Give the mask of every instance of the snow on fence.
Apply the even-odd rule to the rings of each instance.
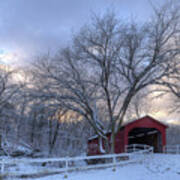
[[[164,145],[163,151],[164,153],[171,154],[180,154],[180,145],[166,145],[165,147]]]
[[[138,162],[143,160],[145,158],[142,155],[153,152],[153,147],[152,147],[145,145],[141,145],[135,144],[137,145],[132,145],[126,146],[127,153],[115,154],[100,155],[94,156],[76,157],[54,158],[39,158],[33,159],[27,158],[15,159],[3,158],[5,159],[0,159],[1,169],[1,176],[9,176],[22,177],[41,177],[41,176],[57,174],[64,173],[65,177],[66,177],[69,172],[80,170],[86,170],[91,169],[112,167],[114,168],[119,165],[125,165],[125,164]]]

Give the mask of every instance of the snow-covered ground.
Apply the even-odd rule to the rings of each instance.
[[[111,169],[113,168],[103,169],[92,170],[86,171],[69,173],[67,179],[70,180],[121,180],[119,179],[126,180],[180,180],[180,155],[173,155],[159,154],[155,154],[153,155],[147,155],[147,157],[142,161],[144,162],[134,164],[130,164],[119,167],[116,168],[116,172]],[[42,178],[38,178],[37,180],[59,180],[64,179],[63,175],[53,175],[55,176],[50,176]]]
[[[116,167],[115,172],[112,167],[110,168],[102,169],[104,168],[93,170],[87,170],[75,172],[72,172],[68,173],[68,177],[65,179],[70,180],[120,180],[118,179],[127,180],[180,180],[180,155],[160,154],[151,154],[147,155],[141,156],[136,156],[135,161],[137,161],[138,162],[134,163],[123,165]],[[26,165],[17,163],[19,164],[16,166],[12,164],[6,171],[9,175],[10,174],[14,172],[20,172],[27,173],[29,174],[34,173],[38,176],[38,175],[41,170],[42,172],[44,167],[40,166],[37,164],[32,164],[30,163]],[[62,174],[47,176],[46,176],[39,178],[28,178],[28,180],[63,180],[65,176],[63,172]],[[55,172],[59,172],[59,168],[53,166],[49,164],[50,165],[45,167],[47,172],[48,171],[52,172],[54,170]],[[12,180],[13,180],[13,176],[8,178]],[[4,158],[2,158],[6,161],[8,159]],[[17,178],[14,178],[15,179],[17,180]]]

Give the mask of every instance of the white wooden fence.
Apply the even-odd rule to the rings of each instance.
[[[163,151],[164,153],[171,154],[180,154],[180,145],[166,145],[165,147],[164,145]]]
[[[113,154],[103,155],[94,156],[76,157],[54,158],[41,158],[31,159],[26,158],[16,159],[8,158],[4,159],[0,159],[1,169],[1,176],[5,176],[26,177],[38,177],[48,175],[56,174],[60,173],[64,173],[65,178],[69,172],[80,170],[86,170],[96,168],[101,168],[112,167],[114,168],[119,165],[123,165],[129,163],[134,163],[142,160],[143,159],[145,154],[154,152],[153,151],[153,147],[151,147],[146,145],[142,145],[134,144],[136,145],[132,145],[126,146],[126,147],[127,152],[132,152],[130,153]],[[94,161],[97,163],[95,164],[89,164],[86,162]]]
[[[143,144],[132,144],[130,145],[126,145],[125,148],[125,152],[129,153],[134,152],[138,152],[139,151],[140,152],[144,150],[147,150],[147,152],[153,152],[154,148],[151,146]]]

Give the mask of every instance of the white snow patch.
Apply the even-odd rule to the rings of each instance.
[[[147,155],[145,159],[144,159],[142,163],[132,164],[116,167],[116,171],[112,171],[112,169],[113,168],[92,170],[86,171],[69,173],[68,176],[67,180],[80,180],[78,179],[87,180],[120,180],[118,179],[127,180],[131,180],[129,179],[138,180],[180,180],[180,155],[155,154],[151,155]],[[43,178],[39,178],[36,180],[55,180],[60,179],[58,180],[64,179],[63,174],[61,175],[48,176]]]

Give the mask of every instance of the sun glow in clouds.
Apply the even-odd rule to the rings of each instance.
[[[0,63],[10,65],[14,65],[14,63],[18,61],[18,55],[14,52],[9,52],[1,49],[0,52]]]
[[[17,53],[3,50],[4,49],[0,49],[0,68],[1,68],[6,71],[9,72],[13,72],[13,80],[20,83],[20,82],[24,82],[26,81],[26,77],[25,73],[22,68],[19,67],[20,63],[22,59],[22,57],[18,56]]]
[[[11,49],[0,48],[0,64],[8,65],[9,67],[9,65],[12,66],[19,66],[23,65],[25,60],[27,57],[26,58],[26,54],[22,49],[16,48],[11,50]]]

